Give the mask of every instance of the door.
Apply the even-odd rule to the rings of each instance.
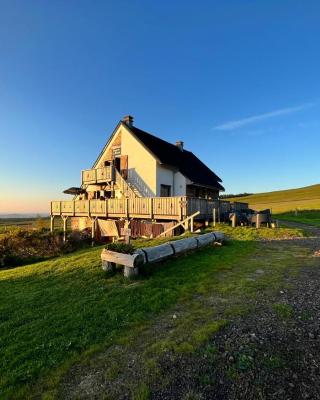
[[[116,170],[120,172],[120,157],[116,157],[114,160],[114,163]]]
[[[126,181],[128,174],[128,155],[121,155],[120,162],[120,171],[122,176]]]

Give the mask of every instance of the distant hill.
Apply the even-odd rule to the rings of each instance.
[[[227,200],[248,202],[250,207],[251,208],[259,210],[271,208],[273,213],[278,213],[285,212],[297,209],[305,210],[316,209],[320,209],[320,184],[310,186],[294,189],[255,194],[239,198],[229,198]]]

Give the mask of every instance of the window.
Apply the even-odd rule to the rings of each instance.
[[[160,187],[160,196],[163,197],[170,197],[171,195],[171,187],[172,186],[168,185],[161,184]]]

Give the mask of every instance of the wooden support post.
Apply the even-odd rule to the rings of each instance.
[[[96,230],[96,218],[91,218],[92,226],[91,234],[92,242],[92,246],[94,243],[95,236]]]
[[[259,229],[260,227],[260,215],[261,214],[257,213],[256,218],[256,228]]]
[[[129,219],[129,198],[126,198],[126,218]]]
[[[236,215],[234,212],[231,218],[232,226],[234,229],[236,226]]]
[[[216,225],[216,208],[213,208],[213,227],[217,226]]]
[[[54,220],[55,216],[51,215],[50,228],[50,232],[53,233],[54,229]]]
[[[131,221],[127,220],[125,222],[124,228],[121,228],[121,236],[124,236],[126,245],[127,244],[130,244],[131,229],[129,228],[130,222]]]
[[[190,232],[193,233],[194,231],[194,220],[193,216],[190,220]]]
[[[67,226],[67,222],[68,216],[62,216],[63,222],[63,241],[66,242],[66,236]]]
[[[149,200],[150,216],[151,221],[153,218],[153,200],[150,196]]]

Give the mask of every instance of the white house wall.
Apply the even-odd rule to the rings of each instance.
[[[161,184],[165,185],[169,185],[171,188],[171,195],[172,195],[174,191],[173,186],[174,188],[174,173],[172,170],[165,167],[160,164],[157,164],[157,189],[156,196],[160,196],[160,191]]]
[[[161,185],[167,185],[171,186],[171,196],[184,196],[186,193],[186,178],[179,172],[166,167],[158,163],[157,168],[157,192],[156,196],[160,196],[161,192]]]
[[[180,172],[176,172],[175,174],[174,172],[174,196],[185,196],[186,194],[186,188],[187,180]]]
[[[139,191],[142,197],[150,197],[156,195],[157,187],[157,161],[146,148],[142,145],[140,141],[133,136],[127,129],[122,129],[121,148],[121,155],[128,155],[128,182],[132,183]]]

